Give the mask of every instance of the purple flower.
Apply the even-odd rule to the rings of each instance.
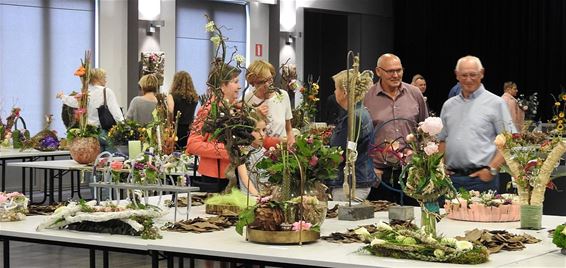
[[[145,165],[142,163],[136,162],[134,165],[134,169],[141,170],[145,168]]]
[[[40,145],[42,148],[49,149],[57,149],[59,146],[59,141],[55,138],[51,136],[48,136],[41,140]]]

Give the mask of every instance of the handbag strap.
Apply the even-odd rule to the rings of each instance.
[[[104,102],[104,106],[107,106],[106,97],[106,86],[103,90]]]

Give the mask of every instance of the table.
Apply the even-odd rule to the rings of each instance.
[[[28,158],[30,161],[34,161],[43,156],[46,161],[49,156],[52,160],[56,156],[68,156],[70,155],[69,151],[63,151],[59,150],[55,151],[39,151],[34,149],[30,149],[22,151],[20,149],[2,148],[0,150],[0,165],[2,169],[1,174],[1,191],[4,192],[5,191],[6,177],[6,160],[11,160],[20,159],[24,161]],[[22,187],[25,192],[25,179],[23,178]],[[25,177],[25,171],[24,169],[23,177]]]
[[[49,195],[49,203],[54,203],[54,187],[55,171],[57,171],[57,176],[59,180],[58,198],[60,203],[62,200],[62,178],[65,173],[75,171],[85,171],[92,170],[92,167],[82,164],[80,164],[73,160],[69,159],[67,160],[60,160],[42,161],[28,162],[8,163],[7,166],[26,168],[30,168],[30,192],[29,196],[31,201],[33,198],[33,192],[31,188],[31,182],[33,179],[34,169],[41,169],[48,170],[49,174],[49,183],[45,183],[44,194],[44,199],[40,203],[44,203]],[[82,198],[80,192],[80,176],[77,176],[77,187],[76,191],[79,197]],[[74,177],[71,180],[71,193],[74,197]]]
[[[4,240],[4,267],[9,267],[9,240],[82,247],[97,250],[102,250],[105,255],[109,251],[121,251],[152,255],[152,267],[158,267],[158,256],[161,251],[167,258],[167,267],[174,267],[174,261],[176,257],[218,260],[248,264],[256,264],[277,266],[312,267],[358,267],[362,268],[377,267],[464,267],[460,265],[447,264],[378,257],[357,252],[363,245],[358,243],[350,244],[336,244],[320,240],[312,244],[283,246],[265,245],[248,242],[232,228],[222,231],[201,234],[170,232],[162,231],[163,239],[153,240],[143,240],[137,237],[59,230],[45,230],[38,232],[34,229],[47,216],[32,216],[21,222],[1,223],[0,228],[0,239]],[[520,222],[504,223],[489,223],[467,222],[444,219],[438,224],[438,231],[449,236],[463,235],[465,230],[477,228],[495,230],[505,229],[513,233],[528,233],[542,240],[540,243],[528,245],[522,252],[503,252],[491,255],[488,263],[468,267],[497,267],[515,264],[534,264],[538,261],[551,265],[560,264],[559,259],[553,254],[559,249],[551,242],[546,229],[536,231],[528,230],[518,230]],[[349,228],[388,220],[386,212],[377,212],[376,218],[354,222],[327,219],[321,227],[322,236],[334,232],[343,232]],[[543,227],[552,228],[565,221],[564,217],[550,216],[543,216]],[[191,208],[193,217],[207,216],[204,212],[204,206]],[[419,219],[420,209],[415,208],[415,217]],[[175,216],[170,213],[163,220],[170,220]],[[104,267],[109,267],[106,258]],[[91,256],[91,267],[94,258]]]

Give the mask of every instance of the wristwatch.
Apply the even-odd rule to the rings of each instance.
[[[498,169],[488,166],[483,167],[487,169],[488,169],[491,175],[494,176],[498,175],[499,172]]]

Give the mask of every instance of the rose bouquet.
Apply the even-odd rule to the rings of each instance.
[[[456,193],[449,176],[445,173],[445,169],[442,161],[443,153],[439,152],[436,135],[440,133],[443,127],[441,119],[437,117],[429,117],[425,121],[420,123],[415,134],[409,134],[406,138],[410,151],[407,153],[408,157],[408,161],[406,161],[400,176],[400,184],[403,190],[407,195],[416,199],[422,207],[422,223],[426,231],[435,234],[435,229],[436,219],[439,218],[439,207],[437,201],[441,196]],[[408,176],[404,182],[405,174]]]

